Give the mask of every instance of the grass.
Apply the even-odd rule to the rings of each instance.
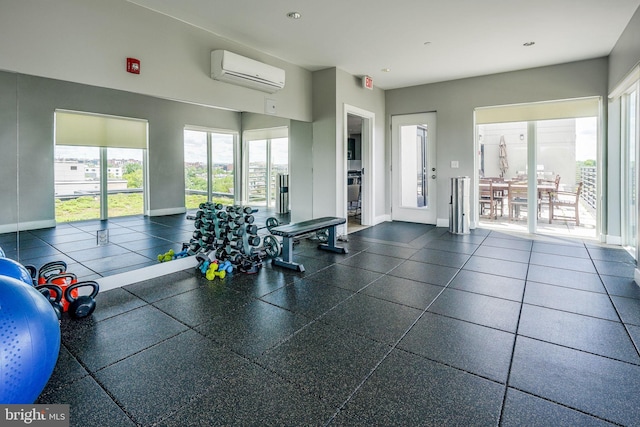
[[[100,201],[98,197],[87,196],[83,196],[75,199],[65,200],[56,199],[55,204],[55,218],[57,223],[71,222],[95,219],[100,219]],[[134,215],[139,215],[143,213],[143,195],[139,193],[131,194],[120,193],[107,196],[109,205],[108,212],[109,217],[116,217]],[[189,195],[185,196],[186,209],[197,209],[200,204],[207,201],[206,196],[200,195]],[[233,199],[225,198],[213,198],[214,202],[226,205],[233,204]]]

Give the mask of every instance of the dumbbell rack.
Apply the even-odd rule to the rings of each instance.
[[[228,260],[233,265],[234,269],[247,273],[257,273],[268,254],[260,248],[261,240],[258,234],[258,227],[253,224],[255,220],[252,208],[235,205],[227,206],[217,203],[208,202],[200,204],[198,211],[196,212],[194,224],[195,228],[187,250],[187,255],[195,255],[199,253],[206,253],[209,259],[214,258],[221,262]]]

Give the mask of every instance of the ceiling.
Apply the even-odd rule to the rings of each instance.
[[[368,75],[373,77],[374,85],[383,89],[390,89],[549,65],[607,56],[639,5],[640,0],[405,0],[396,1],[380,0],[233,0],[127,0],[133,3],[172,17],[312,71],[335,67],[354,75]],[[289,19],[286,14],[293,11],[301,13],[300,20]],[[531,47],[522,46],[528,42],[536,42]]]

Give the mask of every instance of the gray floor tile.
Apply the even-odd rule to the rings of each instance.
[[[71,330],[64,336],[64,343],[77,358],[83,361],[86,367],[94,372],[176,335],[181,332],[185,331],[187,327],[151,306],[146,306],[97,323],[91,328]]]
[[[250,297],[243,293],[232,290],[225,286],[224,281],[215,281],[201,287],[155,302],[154,306],[168,314],[172,317],[189,326],[194,327],[218,316],[226,314],[230,311],[241,307],[251,301]]]
[[[259,300],[254,301],[225,315],[220,316],[197,327],[197,331],[216,342],[247,358],[254,358],[288,338],[311,320],[295,314],[291,312]]]
[[[390,275],[403,278],[431,284],[435,285],[444,286],[450,282],[450,281],[459,270],[456,268],[408,260],[389,273]]]
[[[428,358],[501,383],[506,383],[515,338],[514,334],[431,313],[426,313],[400,342],[398,348],[421,355]]]
[[[617,276],[628,278],[634,278],[635,264],[623,262],[600,260],[594,260],[593,263],[594,263],[598,273],[602,275]]]
[[[518,262],[523,263],[528,263],[531,256],[531,251],[527,250],[522,250],[510,248],[499,247],[486,245],[482,245],[474,254],[474,256],[479,256],[501,260]]]
[[[532,252],[538,252],[550,254],[574,257],[583,258],[590,258],[589,252],[587,250],[583,245],[579,245],[575,244],[571,245],[560,244],[540,242],[533,242]]]
[[[411,260],[457,268],[461,268],[466,263],[470,256],[470,255],[460,253],[456,253],[440,250],[427,248],[423,248],[410,257]]]
[[[454,289],[446,289],[436,300],[427,311],[502,330],[508,332],[515,333],[521,304],[516,302],[458,290]]]
[[[428,241],[424,246],[424,248],[440,250],[457,253],[465,254],[470,255],[474,253],[479,246],[479,244],[469,243],[459,241],[443,240],[437,239]]]
[[[342,404],[388,351],[390,347],[361,336],[338,330],[331,326],[320,322],[316,322],[298,333],[289,340],[259,358],[258,363],[266,367],[309,393],[318,396],[335,407]]]
[[[624,277],[601,275],[601,279],[605,286],[607,291],[610,295],[621,296],[631,298],[640,299],[640,286],[637,285],[633,279]]]
[[[356,294],[327,313],[321,320],[363,336],[391,345],[397,342],[419,316],[421,311],[413,308],[382,300],[361,294]]]
[[[483,246],[489,246],[501,248],[521,250],[524,251],[531,251],[532,246],[533,242],[531,240],[512,236],[508,238],[500,237],[494,237],[493,233],[483,241]]]
[[[622,324],[617,322],[555,310],[524,304],[517,334],[572,348],[632,363],[640,363],[640,358]],[[597,341],[592,338],[598,336]]]
[[[409,258],[416,253],[417,249],[394,245],[380,244],[372,244],[366,248],[366,252],[376,254],[383,255],[391,257],[400,258],[404,259]]]
[[[104,292],[100,292],[95,299],[96,303],[96,308],[92,315],[94,321],[100,321],[126,312],[140,307],[146,304],[146,302],[122,288],[116,288]]]
[[[194,275],[182,271],[151,279],[126,286],[124,289],[128,292],[149,303],[151,303],[195,289],[203,285],[203,281]]]
[[[516,345],[510,379],[510,386],[571,408],[596,416],[605,420],[623,425],[635,425],[640,417],[640,408],[635,400],[628,397],[640,394],[640,366],[630,364],[572,349],[519,336],[516,341]]]
[[[334,408],[311,394],[282,379],[278,376],[255,365],[249,365],[246,369],[230,371],[223,381],[215,381],[210,390],[161,422],[160,425],[169,427],[206,426],[220,425],[227,426],[233,425],[248,426],[257,424],[278,426],[311,425],[323,425],[331,416],[335,412]]]
[[[528,281],[526,287],[524,302],[528,304],[541,306],[554,309],[606,319],[608,320],[619,321],[618,315],[608,295],[594,292],[580,290],[558,286],[539,283]]]
[[[525,263],[516,262],[483,257],[473,255],[463,268],[463,270],[478,271],[476,272],[495,274],[501,276],[509,277],[517,279],[524,279],[526,278],[529,265]]]
[[[381,273],[341,264],[334,264],[312,275],[304,276],[310,280],[321,283],[331,285],[355,292],[363,288],[382,276]]]
[[[92,377],[87,376],[70,385],[58,390],[53,394],[42,396],[34,403],[39,404],[68,404],[70,408],[70,424],[74,426],[91,427],[105,427],[105,420],[108,420],[109,426],[120,427],[133,427],[136,425],[116,403],[109,396]]]
[[[527,276],[527,280],[536,282],[549,284],[590,291],[594,292],[607,293],[598,275],[596,274],[580,272],[561,268],[548,267],[537,265],[530,265]]]
[[[220,348],[209,340],[193,331],[188,331],[99,371],[96,376],[106,389],[137,422],[144,425],[149,425],[177,410],[208,391],[215,383],[225,378],[229,372],[241,366],[245,366],[249,363],[233,353]]]
[[[428,306],[443,289],[439,286],[410,280],[387,275],[385,275],[362,290],[363,293],[371,296],[422,310]]]
[[[511,388],[508,388],[507,395],[500,425],[504,427],[519,427],[525,425],[529,427],[546,427],[550,426],[559,427],[573,427],[577,426],[586,427],[600,427],[615,426],[613,424],[574,410]]]
[[[400,425],[407,426],[423,425],[436,426],[454,425],[459,426],[486,426],[497,425],[504,391],[504,386],[414,355],[395,350],[380,366],[337,416],[333,425],[342,426]]]
[[[312,319],[320,316],[342,302],[354,295],[353,292],[327,284],[306,279],[304,279],[279,289],[265,296],[261,297],[262,300],[291,311],[292,312],[304,315]]]
[[[455,277],[448,287],[500,298],[521,302],[523,297],[525,282],[524,280],[473,271],[461,270]]]
[[[623,322],[629,324],[640,326],[640,300],[636,299],[620,297],[616,296],[611,296],[612,300],[618,311]]]
[[[386,273],[394,269],[404,261],[403,259],[394,257],[367,252],[362,252],[340,261],[340,264],[342,264],[363,269],[380,273]]]
[[[580,258],[537,252],[533,252],[531,256],[531,264],[539,265],[549,267],[560,268],[587,273],[597,273],[591,259]]]

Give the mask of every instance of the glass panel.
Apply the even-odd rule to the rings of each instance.
[[[55,218],[58,223],[94,219],[100,219],[100,149],[96,147],[68,146],[55,145],[54,154],[54,177],[55,199]]]
[[[247,201],[251,204],[266,205],[267,197],[267,184],[268,180],[267,171],[267,140],[255,140],[248,142],[248,169],[247,178],[248,194]]]
[[[288,174],[288,138],[277,138],[270,140],[271,148],[270,146],[271,159],[270,166],[271,164],[270,179],[270,205],[275,206],[276,188],[276,184],[277,174]]]
[[[637,119],[638,115],[637,106],[637,101],[638,91],[632,91],[627,98],[627,127],[626,131],[627,139],[626,143],[627,147],[627,183],[626,187],[627,191],[626,198],[627,202],[626,211],[627,222],[626,239],[626,245],[633,249],[637,248],[637,230],[638,218],[637,195],[636,189],[637,183],[637,169],[636,165],[637,153],[637,145],[639,141],[636,140],[637,130]]]
[[[212,201],[224,204],[234,204],[234,136],[230,134],[211,133],[212,177]]]
[[[424,128],[414,125],[408,125],[404,126],[400,126],[400,157],[399,161],[400,165],[400,174],[401,206],[413,208],[426,207],[426,203],[423,190],[425,184],[424,173],[424,165],[421,159],[425,159],[424,153],[426,148]]]
[[[423,207],[428,205],[426,178],[426,169],[427,165],[426,160],[427,153],[426,146],[427,137],[426,129],[420,127],[417,129],[416,152],[417,184],[417,207]]]
[[[186,130],[184,132],[184,154],[185,186],[185,207],[188,209],[194,209],[198,208],[200,204],[207,201],[207,166],[207,132]]]
[[[537,152],[537,164],[536,169],[538,189],[539,217],[538,230],[549,233],[569,234],[582,237],[595,237],[597,181],[597,118],[581,118],[579,119],[569,119],[538,121],[536,126]]]
[[[136,215],[142,214],[144,209],[143,197],[144,187],[143,171],[144,169],[143,160],[144,150],[138,149],[107,148],[107,195],[108,217],[114,217]]]

